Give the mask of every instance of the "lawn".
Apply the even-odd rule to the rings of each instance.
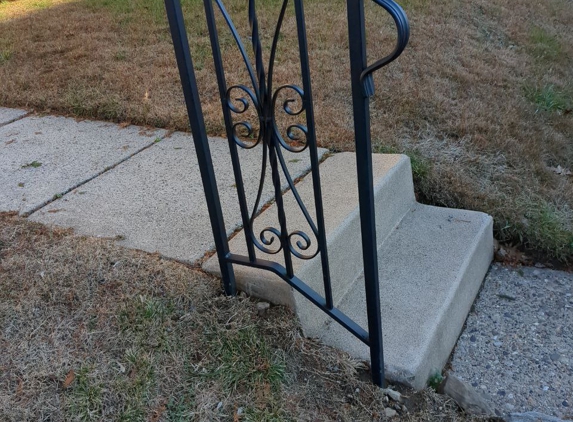
[[[384,407],[397,408],[400,421],[452,421],[473,420],[460,412],[453,401],[428,389],[417,393],[403,389],[404,404],[393,402],[371,383],[365,366],[341,352],[304,337],[291,312],[282,306],[271,307],[265,315],[258,315],[256,301],[243,295],[231,298],[223,295],[218,280],[187,266],[152,255],[119,247],[111,240],[78,237],[65,230],[53,230],[13,215],[0,213],[0,405],[0,420],[8,422],[41,421],[289,421],[377,421],[383,419]]]
[[[569,0],[513,0],[437,1],[405,0],[401,3],[411,19],[411,42],[399,60],[375,76],[377,93],[372,102],[372,132],[375,152],[404,152],[412,157],[419,200],[427,203],[480,210],[494,215],[496,238],[564,261],[573,257],[573,158],[573,3]],[[0,0],[0,105],[31,108],[44,112],[179,129],[188,128],[174,57],[161,0]],[[353,150],[353,142],[345,3],[340,0],[306,0],[306,9],[319,144],[334,151]],[[209,134],[224,135],[224,130],[201,1],[197,0],[183,0]],[[368,2],[367,29],[370,56],[375,60],[393,47],[393,24],[381,9]],[[294,19],[290,8],[277,53],[276,83],[298,82]],[[229,34],[224,32],[221,41],[229,82],[248,82]],[[260,21],[265,49],[270,46],[272,28],[281,4],[278,0],[260,0]],[[235,18],[241,34],[248,35],[247,8],[245,0],[227,0],[228,9]]]

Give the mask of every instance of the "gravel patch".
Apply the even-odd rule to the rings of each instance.
[[[450,371],[460,378],[486,394],[500,413],[536,411],[566,419],[573,419],[573,306],[573,274],[569,273],[532,267],[510,268],[495,263],[490,270],[472,310],[452,356]]]

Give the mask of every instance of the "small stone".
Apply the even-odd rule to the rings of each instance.
[[[506,409],[510,411],[514,409],[515,407],[515,406],[509,403],[506,403],[504,406]]]
[[[561,356],[557,353],[553,353],[550,355],[550,359],[553,361],[558,361],[560,357]]]
[[[220,410],[223,406],[223,402],[222,401],[218,403],[216,409],[216,410]]]
[[[498,389],[497,394],[503,397],[504,395],[505,397],[506,392],[503,390],[499,390]]]
[[[242,415],[244,411],[243,407],[239,407],[237,410],[237,412],[236,412],[238,416]]]
[[[391,418],[396,416],[397,414],[397,412],[393,409],[387,407],[387,408],[384,409],[385,415],[387,418]]]
[[[543,386],[542,389],[544,391],[548,391],[549,390],[549,386]]]
[[[450,373],[442,384],[438,388],[438,393],[447,395],[453,399],[466,413],[478,415],[491,415],[494,413],[487,400],[484,394],[475,390],[468,384],[466,384],[454,375]]]
[[[568,404],[567,400],[564,400],[562,403],[563,406],[565,407],[569,407],[569,402]]]
[[[476,342],[476,337],[475,335],[471,335],[470,337],[470,341],[472,342]]]
[[[358,388],[356,388],[355,391],[356,394],[360,393],[360,389]]]
[[[265,315],[270,307],[270,304],[267,302],[260,302],[258,303],[257,304],[257,311],[259,316],[261,316]]]
[[[495,341],[494,344],[494,346],[498,347],[502,346],[503,343],[500,341]]]
[[[382,389],[382,393],[386,395],[396,402],[400,402],[402,401],[401,394],[398,392],[389,388],[385,388],[387,389]]]

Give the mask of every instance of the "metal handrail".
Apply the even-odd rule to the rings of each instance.
[[[364,87],[364,94],[369,97],[374,95],[374,85],[372,75],[374,72],[387,65],[399,57],[407,45],[408,44],[410,32],[409,23],[406,15],[402,8],[397,3],[392,0],[373,0],[373,2],[385,9],[391,16],[396,24],[397,34],[397,42],[393,51],[388,55],[368,66],[363,71],[360,76],[360,80]]]

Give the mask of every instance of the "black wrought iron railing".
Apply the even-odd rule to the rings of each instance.
[[[401,8],[391,0],[373,0],[388,12],[395,21],[398,34],[397,45],[391,54],[368,66],[366,55],[366,39],[363,0],[347,0],[352,93],[362,242],[368,321],[367,331],[334,306],[324,220],[307,39],[303,4],[302,0],[283,0],[273,36],[268,63],[264,61],[255,0],[248,0],[249,37],[254,61],[254,67],[241,37],[221,0],[204,0],[204,6],[237,191],[247,250],[247,256],[230,253],[200,101],[181,8],[179,0],[165,0],[166,8],[193,138],[196,150],[225,291],[229,295],[236,294],[233,265],[242,265],[266,270],[276,274],[329,316],[370,347],[372,378],[375,384],[384,385],[384,371],[376,238],[369,112],[369,97],[374,94],[372,73],[399,57],[408,42],[409,30],[407,19]],[[273,81],[277,48],[289,1],[294,3],[302,86],[287,84],[274,88]],[[220,14],[238,49],[248,75],[248,81],[228,87],[219,40],[216,12]],[[296,154],[309,151],[314,195],[314,220],[299,193],[288,168],[283,151]],[[257,145],[262,149],[262,168],[256,196],[252,206],[248,206],[238,149],[254,149]],[[259,209],[269,167],[277,212],[277,226],[266,227],[257,233],[254,229],[254,223]],[[324,297],[294,274],[293,259],[308,260],[319,256],[322,266]],[[281,178],[285,180],[310,228],[310,233],[290,228],[283,201]],[[277,123],[277,109],[298,120],[285,125]],[[271,256],[281,254],[283,263],[257,257],[257,250]],[[247,118],[255,114],[257,121]]]

